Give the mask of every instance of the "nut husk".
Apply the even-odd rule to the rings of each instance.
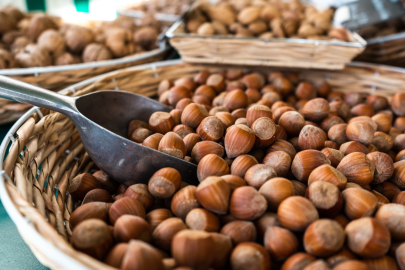
[[[101,44],[95,43],[89,43],[85,48],[82,55],[83,62],[89,62],[107,60],[112,59],[112,54],[109,49],[105,46]]]
[[[61,34],[56,30],[52,29],[48,29],[41,34],[38,39],[38,46],[44,50],[48,51],[51,56],[57,56],[61,54],[65,51],[65,43],[63,38]]]
[[[71,51],[75,53],[79,53],[83,51],[85,47],[89,44],[94,41],[94,36],[92,32],[88,29],[83,27],[76,26],[72,26],[66,31],[65,38],[66,45],[69,49]]]
[[[51,65],[51,58],[48,53],[37,45],[32,44],[28,44],[28,45],[24,47],[24,49],[18,52],[15,57],[17,61],[18,64],[22,67],[40,67],[47,66]]]

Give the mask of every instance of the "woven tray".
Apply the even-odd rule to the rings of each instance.
[[[161,42],[158,49],[118,59],[70,65],[28,68],[8,69],[0,69],[0,75],[5,75],[32,84],[37,85],[46,89],[55,91],[84,80],[95,77],[100,74],[127,67],[163,60],[169,48],[165,42]],[[0,124],[12,122],[22,116],[31,106],[25,104],[21,104],[8,100],[0,98]]]
[[[0,146],[0,197],[6,210],[16,225],[23,238],[38,259],[45,265],[53,269],[112,269],[90,257],[75,250],[68,244],[67,240],[71,232],[66,229],[64,221],[68,221],[75,204],[66,192],[70,180],[78,174],[89,171],[94,165],[85,151],[73,123],[63,115],[34,107],[27,112],[13,125]],[[206,66],[185,64],[177,60],[145,65],[116,71],[82,82],[62,91],[63,94],[78,96],[88,93],[108,89],[113,89],[138,93],[148,96],[156,96],[158,83],[163,79],[175,79],[186,76],[192,76],[204,68],[213,71],[223,70],[225,66]],[[405,92],[405,69],[358,63],[352,63],[342,71],[299,71],[300,75],[310,80],[327,79],[336,91],[356,91],[380,94],[389,97],[398,91]],[[271,69],[262,67],[249,67],[245,69],[266,71]]]
[[[403,33],[399,33],[376,38],[368,39],[366,47],[362,54],[357,57],[356,60],[374,63],[390,65],[394,66],[405,67],[405,32],[401,32]]]
[[[170,40],[170,44],[177,49],[184,61],[194,63],[206,63],[240,65],[291,67],[300,68],[339,69],[343,69],[346,64],[363,51],[366,43],[357,33],[348,33],[352,42],[314,40],[285,38],[273,38],[269,39],[251,38],[228,36],[203,36],[185,33],[185,24],[184,20],[179,20],[170,27],[166,34]]]

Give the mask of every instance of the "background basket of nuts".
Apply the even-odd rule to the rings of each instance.
[[[24,13],[15,8],[9,6],[0,9],[0,75],[5,75],[51,90],[55,91],[97,75],[121,68],[162,60],[168,50],[166,42],[160,42],[159,34],[163,29],[161,24],[151,16],[147,16],[136,22],[133,18],[119,17],[113,22],[88,21],[85,25],[75,25],[64,23],[60,19],[41,13],[36,14]],[[21,104],[0,98],[0,124],[13,121],[19,118],[30,106]]]
[[[160,21],[167,26],[171,26],[173,22],[177,20],[188,10],[190,5],[195,0],[150,0],[148,1],[139,1],[135,4],[128,6],[124,6],[118,9],[117,12],[122,15],[135,18],[143,18],[146,14],[153,15],[156,20]]]
[[[149,179],[136,179],[143,183],[127,187],[114,182],[110,177],[97,169],[85,151],[73,123],[63,115],[34,107],[16,122],[0,145],[0,194],[3,204],[29,246],[41,262],[54,269],[174,269],[178,266],[207,269],[271,269],[294,269],[297,265],[327,269],[401,269],[405,266],[405,231],[402,226],[405,216],[405,182],[403,176],[405,152],[404,70],[381,66],[353,63],[343,70],[335,71],[297,70],[260,67],[234,67],[185,64],[178,60],[151,64],[115,71],[72,86],[76,96],[106,89],[129,91],[152,97],[158,95],[160,101],[173,107],[172,120],[183,123],[160,137],[160,143],[172,137],[183,139],[183,147],[190,161],[198,163],[197,174],[201,182],[198,187],[184,183],[174,169],[164,168]],[[210,137],[220,132],[204,125],[221,121],[224,140]],[[156,126],[151,121],[149,127],[154,130],[167,128],[164,117],[159,117],[163,125]],[[143,140],[142,144],[151,148],[156,132]],[[198,134],[191,150],[188,143]],[[158,188],[162,181],[168,185],[163,190]],[[68,87],[62,93],[73,94]],[[328,240],[331,234],[336,241]]]
[[[259,1],[252,3],[248,1],[220,1],[215,5],[202,1],[196,2],[191,10],[185,14],[184,19],[174,23],[166,33],[172,46],[176,48],[184,61],[195,63],[207,63],[241,65],[272,66],[306,68],[343,69],[345,64],[362,52],[366,43],[360,36],[345,29],[332,27],[334,10],[330,8],[320,12],[313,7],[295,0],[287,2],[281,1]]]

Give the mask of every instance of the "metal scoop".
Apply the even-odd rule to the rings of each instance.
[[[133,142],[126,138],[130,121],[135,119],[148,122],[150,115],[157,111],[170,112],[170,108],[151,99],[132,93],[116,91],[101,91],[78,97],[69,97],[7,77],[0,76],[0,97],[60,112],[72,120],[79,132],[84,147],[97,166],[111,176],[117,181],[126,185],[131,185],[137,183],[147,183],[150,177],[158,170],[165,167],[171,167],[176,169],[181,173],[182,181],[192,184],[198,184],[196,165],[183,160]]]

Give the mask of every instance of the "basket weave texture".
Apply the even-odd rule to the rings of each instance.
[[[93,168],[94,164],[84,149],[77,131],[73,123],[62,114],[43,109],[39,110],[35,108],[26,113],[23,124],[15,124],[8,135],[14,135],[13,139],[6,137],[2,144],[2,149],[11,144],[7,156],[4,161],[5,149],[0,164],[3,174],[0,181],[5,181],[4,185],[0,185],[0,192],[3,201],[11,200],[13,206],[20,215],[28,219],[37,232],[57,249],[64,253],[76,262],[90,269],[110,269],[110,267],[86,255],[74,250],[68,242],[71,232],[68,225],[70,214],[78,205],[67,192],[70,181],[77,175],[84,172],[88,172]],[[183,77],[192,77],[204,68],[214,72],[223,70],[225,66],[209,66],[185,64],[180,61],[169,61],[159,63],[115,71],[108,74],[96,80],[90,80],[78,87],[73,95],[78,96],[97,91],[116,89],[140,94],[150,97],[156,96],[158,83],[164,79],[172,80]],[[335,91],[351,92],[355,91],[373,93],[389,97],[398,91],[405,92],[405,70],[399,69],[391,69],[381,66],[354,64],[340,71],[298,71],[300,76],[308,80],[327,79]],[[50,255],[34,241],[32,236],[20,230],[24,239],[39,260],[47,266],[53,269],[66,269],[65,263]],[[258,67],[247,67],[246,70],[268,72],[270,68]],[[73,94],[65,89],[64,94]],[[1,189],[5,186],[5,192]],[[3,180],[8,177],[9,181]]]
[[[348,32],[352,42],[345,42],[323,41],[296,39],[284,39],[274,38],[270,39],[250,38],[245,38],[229,36],[200,36],[185,33],[185,26],[184,21],[177,21],[166,33],[171,45],[176,48],[184,61],[194,63],[228,64],[235,65],[264,66],[289,67],[293,68],[332,69],[330,70],[343,69],[345,65],[364,50],[365,42],[359,35]]]

